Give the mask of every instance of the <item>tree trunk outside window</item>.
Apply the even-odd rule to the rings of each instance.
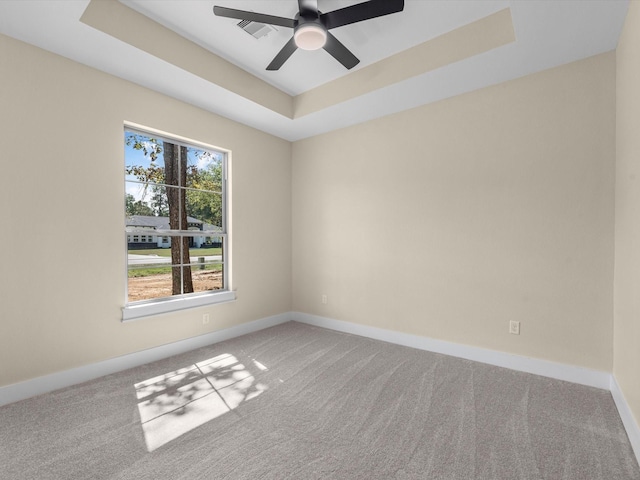
[[[187,185],[187,147],[175,145],[168,142],[163,143],[165,167],[165,174],[169,214],[169,221],[171,230],[188,230],[186,206],[186,189],[177,187]],[[174,296],[184,293],[190,293],[194,291],[190,264],[189,243],[189,237],[172,237],[171,248],[172,272],[172,292]],[[174,266],[179,264],[186,264],[184,267]]]

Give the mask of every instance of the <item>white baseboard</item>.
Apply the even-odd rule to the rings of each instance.
[[[138,366],[209,345],[274,326],[291,320],[291,313],[285,313],[260,319],[218,331],[137,352],[103,361],[51,374],[10,385],[0,387],[0,406],[80,383],[130,368]]]
[[[292,312],[291,316],[292,320],[312,325],[419,349],[466,359],[511,369],[598,388],[609,390],[611,374],[607,372],[595,370],[506,353],[409,334],[368,326],[297,312]]]
[[[640,428],[620,388],[614,376],[611,375],[610,390],[619,413],[638,463],[640,464]]]

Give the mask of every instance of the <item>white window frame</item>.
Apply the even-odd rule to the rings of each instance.
[[[122,320],[127,321],[150,316],[179,311],[192,308],[233,301],[237,298],[231,286],[231,258],[230,237],[228,227],[229,223],[229,201],[228,197],[229,167],[231,152],[227,150],[189,139],[180,137],[156,130],[125,122],[123,131],[130,132],[161,139],[177,145],[199,148],[222,154],[222,232],[215,234],[222,239],[223,248],[222,253],[223,283],[222,289],[177,295],[155,299],[128,302],[128,277],[127,236],[133,234],[125,229],[125,267],[124,271],[125,281],[125,289],[124,294],[125,304],[122,310]],[[194,235],[194,230],[154,230],[154,234],[160,236],[169,236],[174,238]],[[123,157],[123,165],[127,162]],[[125,177],[125,187],[127,182]]]

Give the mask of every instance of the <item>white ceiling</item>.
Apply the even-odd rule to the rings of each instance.
[[[628,7],[628,0],[406,0],[403,12],[331,30],[361,61],[354,71],[508,7],[511,13],[516,38],[515,42],[354,98],[297,119],[287,118],[78,21],[90,0],[1,0],[0,5],[0,33],[10,36],[286,139],[293,141],[417,106],[615,49]],[[213,4],[293,18],[297,9],[297,0],[120,0],[125,4],[290,95],[296,95],[350,73],[324,51],[297,51],[278,72],[266,72],[265,67],[291,36],[291,30],[283,27],[261,39],[255,39],[236,26],[237,21],[212,15]],[[320,10],[325,12],[360,2],[355,0],[318,0]]]
[[[220,0],[214,1],[190,0],[179,2],[160,0],[120,0],[125,4],[269,83],[292,95],[297,95],[348,73],[346,69],[323,50],[308,52],[298,50],[278,71],[267,72],[265,68],[293,34],[292,29],[280,27],[266,37],[257,40],[237,27],[238,20],[213,16],[212,11],[213,4],[291,18],[297,13],[297,0]],[[510,4],[507,0],[467,1],[415,1],[408,0],[403,12],[350,25],[332,30],[333,34],[362,61],[353,71],[505,8]],[[322,12],[330,11],[358,3],[363,0],[318,0]]]

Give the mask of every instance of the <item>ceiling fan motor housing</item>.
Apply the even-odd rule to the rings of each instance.
[[[297,14],[295,18],[294,37],[297,47],[304,50],[317,50],[321,48],[326,44],[327,36],[327,29],[320,20],[318,12],[305,11],[304,14]]]

